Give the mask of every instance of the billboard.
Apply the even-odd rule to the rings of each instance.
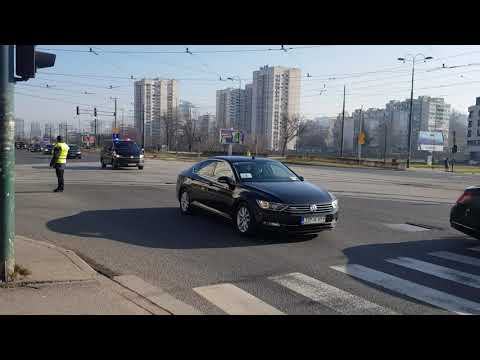
[[[243,144],[244,142],[244,134],[243,132],[239,130],[229,129],[220,129],[220,143],[223,144]]]
[[[436,132],[420,131],[419,133],[418,146],[418,150],[427,151],[437,151],[441,152],[444,151],[444,142],[443,133],[438,131]]]

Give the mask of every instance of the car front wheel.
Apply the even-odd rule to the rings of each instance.
[[[192,208],[190,195],[186,189],[181,190],[180,199],[180,209],[182,214],[185,215],[191,215],[193,214],[193,210]]]
[[[237,207],[234,218],[234,224],[236,229],[239,234],[246,236],[252,236],[255,232],[255,222],[253,214],[247,204],[243,203]]]

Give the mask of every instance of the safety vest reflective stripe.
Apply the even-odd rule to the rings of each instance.
[[[55,146],[55,148],[59,148],[60,149],[60,153],[56,161],[57,164],[65,164],[66,162],[67,157],[69,148],[67,144],[63,143],[57,143]]]

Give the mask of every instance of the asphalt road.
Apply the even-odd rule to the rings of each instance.
[[[478,176],[435,173],[297,166],[292,168],[309,181],[333,191],[340,200],[341,216],[337,229],[306,240],[265,233],[251,240],[237,236],[228,221],[209,215],[181,216],[175,196],[176,174],[192,164],[172,161],[148,160],[143,171],[133,168],[117,170],[99,168],[98,155],[69,163],[66,173],[66,192],[59,194],[50,192],[56,185],[55,173],[35,154],[20,151],[17,155],[16,210],[18,234],[54,243],[73,250],[86,259],[119,274],[134,274],[207,314],[242,313],[333,314],[363,314],[378,313],[419,314],[480,313],[480,253],[469,248],[479,247],[480,243],[449,228],[448,218],[450,207],[466,186],[477,183]],[[406,222],[431,228],[409,227]]]

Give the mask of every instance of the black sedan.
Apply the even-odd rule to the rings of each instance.
[[[452,227],[466,234],[474,237],[480,240],[480,186],[474,186],[467,188],[457,201],[456,204],[452,207],[450,215],[450,223]]]
[[[323,230],[333,229],[336,225],[338,218],[338,201],[334,195],[306,181],[280,162],[274,160],[263,158],[232,156],[221,156],[212,158],[198,163],[183,172],[178,176],[176,190],[182,214],[192,214],[196,208],[200,208],[232,220],[237,231],[243,235],[251,235],[258,229],[282,230],[289,233],[304,234],[316,234]]]
[[[79,147],[76,145],[69,145],[69,148],[67,156],[68,159],[81,159],[82,155],[82,154]]]

